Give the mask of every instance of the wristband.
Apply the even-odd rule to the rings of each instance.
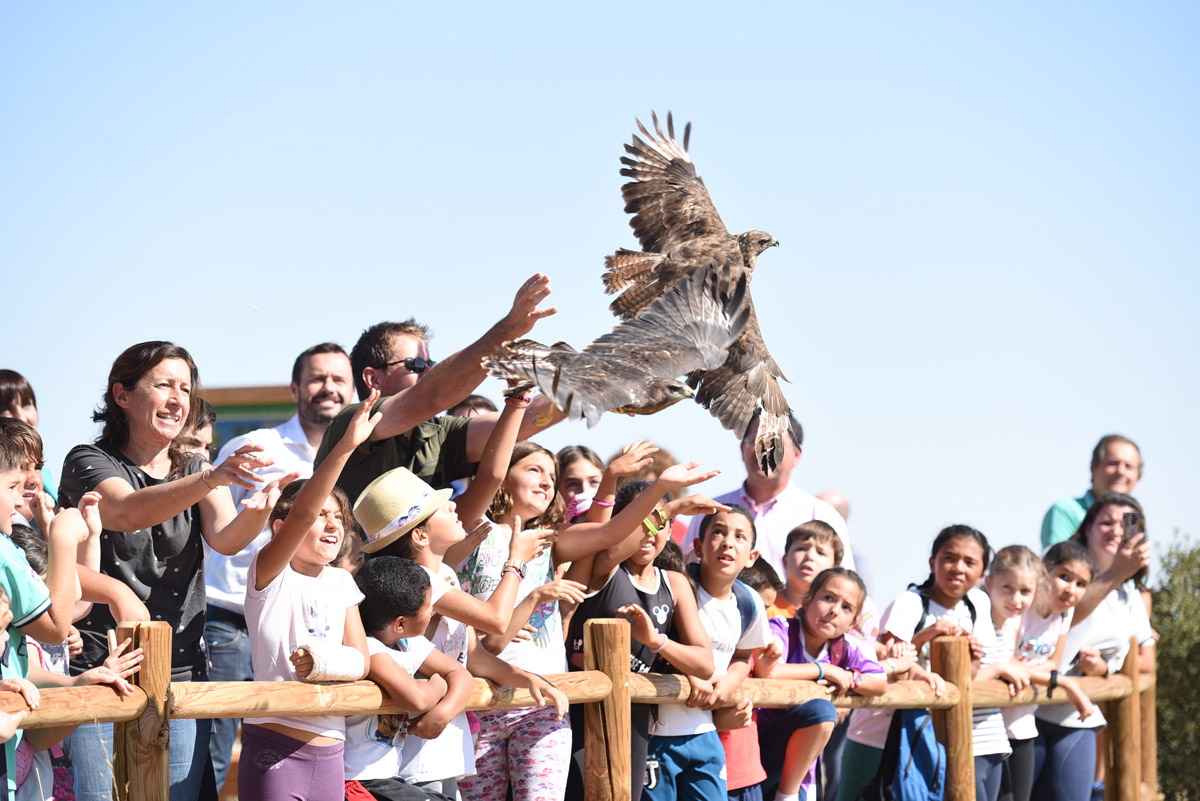
[[[1049,683],[1047,693],[1047,697],[1048,699],[1052,697],[1053,691],[1058,685],[1058,677],[1059,673],[1058,670],[1051,670]]]
[[[855,669],[856,670],[852,670],[852,688],[856,688],[860,686],[862,681],[862,675],[860,671]]]
[[[515,561],[511,560],[505,564],[502,573],[512,571],[522,580],[525,578],[525,571],[523,565]]]
[[[652,648],[652,653],[657,654],[661,653],[668,643],[670,641],[668,636],[664,634],[662,642],[657,648]]]
[[[615,502],[605,502],[601,501],[593,500],[592,505],[604,508],[611,508],[615,506]]]
[[[519,581],[522,581],[524,577],[518,569],[514,566],[509,566],[504,568],[502,572],[502,578],[504,574],[511,573],[517,576]]]
[[[814,662],[818,668],[818,676],[816,680],[818,682],[824,680],[825,676],[825,671],[822,663],[818,662]]]
[[[895,675],[896,671],[895,665],[894,661],[890,658],[885,660],[888,667],[889,675]]]
[[[518,396],[505,397],[505,405],[515,408],[527,408],[531,403],[531,398]]]

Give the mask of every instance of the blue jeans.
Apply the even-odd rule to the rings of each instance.
[[[72,736],[72,758],[75,781],[75,793],[78,801],[109,801],[112,797],[113,773],[113,725],[109,723],[80,725]],[[176,719],[170,722],[170,801],[199,801],[202,783],[207,766],[211,721]]]
[[[212,681],[247,681],[253,679],[252,652],[248,631],[224,620],[215,620],[210,617],[205,623],[204,638],[207,647],[210,665],[208,678]],[[232,749],[240,720],[234,719],[217,719],[212,721],[213,729],[209,747],[218,790],[223,786],[229,768]]]

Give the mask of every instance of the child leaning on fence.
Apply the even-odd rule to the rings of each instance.
[[[806,679],[824,684],[830,693],[882,695],[886,688],[885,671],[876,660],[872,648],[845,635],[859,615],[867,590],[857,573],[837,566],[823,571],[814,578],[795,618],[775,618],[770,622],[774,640],[763,652],[755,665],[755,675],[765,678]],[[778,801],[808,799],[813,793],[816,759],[828,741],[838,716],[831,702],[817,698],[787,710],[763,709],[759,711],[759,735],[763,764],[769,777],[763,789]]]
[[[273,537],[253,559],[248,571],[245,611],[251,639],[256,681],[285,680],[325,681],[362,679],[367,671],[367,642],[357,607],[363,596],[347,571],[329,565],[337,556],[351,516],[348,499],[334,484],[355,447],[367,439],[381,416],[368,417],[376,391],[354,417],[341,440],[309,480],[290,484],[260,501],[274,505],[268,523]],[[240,797],[269,801],[301,798],[316,801],[340,797],[344,790],[344,717],[334,716],[246,718],[243,723],[243,745],[239,763],[238,788]]]
[[[571,618],[568,635],[571,668],[583,669],[585,626],[589,619],[627,616],[631,621],[630,672],[649,673],[656,658],[656,649],[677,669],[712,671],[709,642],[700,625],[688,582],[682,574],[659,569],[655,561],[669,542],[670,519],[675,512],[716,508],[716,504],[701,496],[691,496],[658,506],[641,521],[634,521],[627,537],[621,543],[573,565],[590,592]],[[634,704],[631,711],[631,797],[641,796],[649,736],[651,706]],[[572,708],[573,747],[574,759],[567,797],[577,797],[582,791],[584,744],[584,710],[580,705]],[[646,481],[630,481],[616,493],[613,511],[619,517],[636,499],[659,501],[663,494]],[[673,641],[666,639],[674,627],[680,632]]]

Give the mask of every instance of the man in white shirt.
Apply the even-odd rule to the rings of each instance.
[[[297,404],[297,414],[277,427],[256,430],[225,443],[214,464],[220,464],[240,447],[253,443],[263,448],[262,455],[274,463],[254,471],[266,482],[296,471],[303,478],[311,477],[316,450],[329,423],[351,401],[354,384],[349,357],[339,345],[326,342],[307,349],[294,361],[290,391]],[[209,679],[215,681],[253,680],[251,650],[244,612],[247,570],[254,556],[270,538],[270,530],[264,529],[248,548],[233,556],[224,556],[205,546],[205,575],[207,595],[205,638],[211,665]],[[224,782],[238,721],[230,719],[214,720],[215,727],[209,746],[219,789]],[[251,492],[235,484],[230,487],[236,505]]]
[[[741,443],[741,455],[748,475],[741,487],[715,498],[718,502],[743,506],[753,515],[756,529],[758,549],[764,562],[783,577],[783,561],[787,535],[796,525],[813,520],[820,520],[832,526],[841,539],[844,547],[843,567],[854,568],[847,526],[843,518],[832,505],[791,485],[791,474],[801,458],[803,431],[793,415],[789,428],[791,448],[786,448],[776,470],[769,475],[763,472],[754,451],[754,441],[758,427],[757,417],[751,422]],[[702,518],[697,517],[692,520],[682,543],[683,553],[693,555],[693,544]]]

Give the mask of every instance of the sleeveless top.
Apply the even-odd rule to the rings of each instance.
[[[661,634],[668,634],[673,620],[674,599],[669,580],[662,569],[656,567],[654,573],[655,581],[653,589],[644,589],[635,582],[623,563],[613,574],[605,585],[582,602],[570,620],[568,635],[569,655],[582,654],[584,649],[584,622],[594,618],[616,618],[616,609],[627,604],[636,604],[646,610],[656,630]],[[630,671],[636,673],[649,673],[656,658],[650,647],[632,639],[630,659]]]

